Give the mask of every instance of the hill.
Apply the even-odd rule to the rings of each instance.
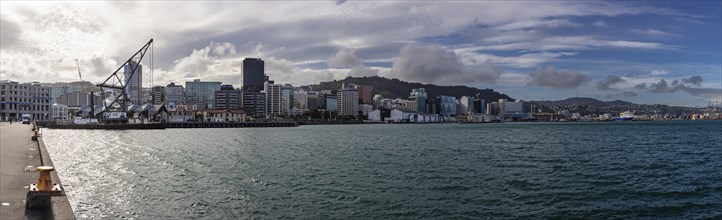
[[[633,111],[637,114],[667,114],[678,115],[692,113],[699,110],[691,107],[671,106],[659,104],[655,104],[651,105],[647,104],[638,104],[619,100],[611,101],[603,101],[592,98],[569,98],[564,100],[552,101],[530,101],[546,107],[553,112],[559,110],[568,110],[572,112],[576,112],[582,115],[588,115],[593,114],[598,115],[608,113],[614,115],[616,115],[624,111]]]
[[[408,98],[412,89],[421,88],[425,89],[429,98],[441,95],[452,96],[459,98],[463,96],[477,96],[489,102],[496,101],[500,99],[515,100],[504,94],[497,92],[492,89],[481,89],[464,86],[441,86],[430,84],[426,84],[407,82],[396,79],[392,79],[375,76],[370,77],[348,77],[342,80],[336,80],[328,82],[322,82],[316,85],[302,86],[303,89],[310,90],[309,86],[316,90],[329,90],[336,91],[340,89],[343,83],[351,83],[359,85],[364,85],[373,86],[373,94],[380,94],[384,97],[389,98]]]
[[[532,102],[546,106],[551,107],[556,107],[574,105],[584,105],[597,107],[620,106],[634,106],[638,104],[623,101],[619,100],[611,101],[603,101],[592,98],[580,97],[576,97],[574,98],[568,98],[563,100],[553,101],[532,101]]]

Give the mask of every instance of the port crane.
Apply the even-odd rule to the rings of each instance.
[[[125,119],[124,122],[127,122],[126,114],[128,110],[128,104],[129,100],[127,92],[128,82],[123,76],[119,76],[118,72],[127,65],[129,66],[130,72],[128,79],[130,79],[137,73],[137,69],[141,67],[140,63],[145,56],[147,51],[152,46],[153,40],[152,38],[126,61],[119,66],[114,72],[101,83],[95,85],[102,89],[103,105],[103,109],[99,112],[97,114],[106,119]],[[106,101],[106,91],[113,91],[114,93],[110,94],[109,101],[111,102]],[[133,60],[138,57],[137,63]],[[113,117],[113,115],[120,116],[118,117]]]
[[[76,63],[79,76],[81,82],[83,81],[82,78],[81,72],[80,70],[79,63],[78,59],[75,59]]]

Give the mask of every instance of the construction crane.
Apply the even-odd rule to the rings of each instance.
[[[78,59],[75,59],[76,63],[79,76],[81,82],[83,81],[82,78],[81,72],[80,70],[79,63]]]
[[[104,109],[96,114],[103,114],[101,116],[108,120],[119,119],[124,119],[126,123],[128,118],[124,115],[128,112],[128,104],[129,100],[127,92],[128,82],[119,76],[118,72],[127,65],[129,66],[130,72],[126,79],[132,79],[134,74],[136,74],[141,66],[140,64],[146,53],[153,43],[153,39],[151,39],[126,61],[120,65],[121,66],[101,83],[96,86],[102,89],[103,100],[106,100],[106,90],[118,91],[108,100],[111,102],[104,101],[103,104]],[[139,56],[137,61],[133,60],[138,56]]]

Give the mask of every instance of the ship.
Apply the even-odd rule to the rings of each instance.
[[[634,113],[629,111],[624,111],[626,112],[622,112],[619,117],[613,117],[612,119],[615,121],[630,121],[634,119]]]

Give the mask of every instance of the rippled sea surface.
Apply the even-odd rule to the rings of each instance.
[[[667,122],[457,124],[395,125],[338,125],[277,128],[173,129],[150,131],[45,130],[43,137],[65,187],[76,216],[80,218],[227,218],[289,218],[332,219],[363,218],[379,219],[400,218],[592,218],[722,218],[722,121],[676,121]]]

